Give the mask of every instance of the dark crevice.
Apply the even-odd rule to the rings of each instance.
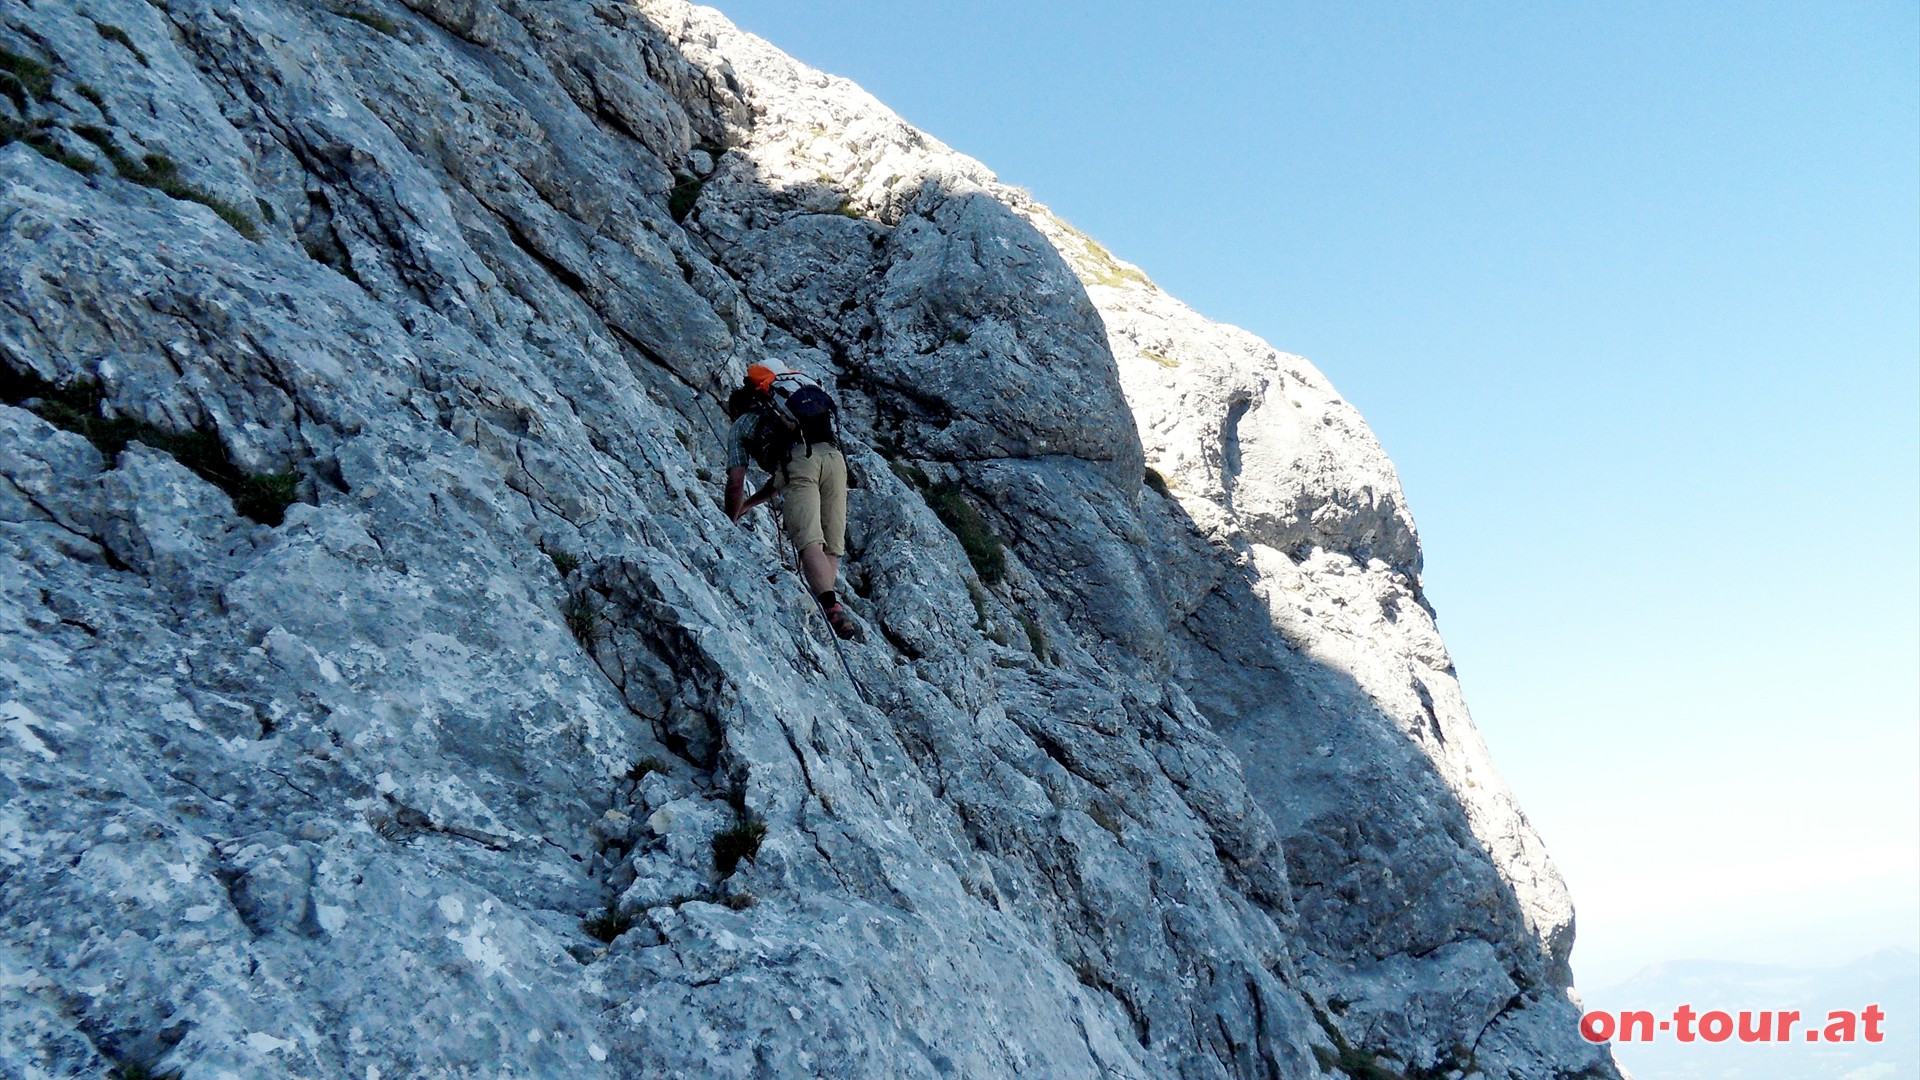
[[[1223,422],[1222,437],[1222,481],[1228,503],[1232,504],[1233,496],[1243,465],[1239,431],[1239,425],[1250,408],[1250,401],[1244,397],[1233,401]]]
[[[1437,743],[1445,745],[1446,739],[1437,716],[1433,696],[1423,680],[1415,676],[1412,680],[1413,687],[1417,695],[1431,733]]]
[[[584,278],[539,249],[530,239],[515,219],[504,215],[500,218],[505,224],[509,237],[516,246],[540,265],[552,276],[572,291],[584,298],[588,297],[588,285]]]

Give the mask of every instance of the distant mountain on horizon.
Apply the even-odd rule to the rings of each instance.
[[[1615,1058],[1639,1080],[1804,1080],[1810,1076],[1842,1080],[1915,1080],[1920,1077],[1920,950],[1890,947],[1838,966],[1817,968],[1707,960],[1674,960],[1654,965],[1615,985],[1582,991],[1587,1010],[1648,1010],[1664,1020],[1677,1005],[1688,1004],[1699,1014],[1710,1010],[1801,1011],[1806,1022],[1824,1021],[1830,1010],[1860,1010],[1876,1004],[1886,1013],[1884,1040],[1876,1044],[1805,1043],[1797,1035],[1791,1043],[1742,1044],[1736,1038],[1720,1044],[1679,1042],[1670,1032],[1661,1032],[1654,1042],[1613,1043]]]

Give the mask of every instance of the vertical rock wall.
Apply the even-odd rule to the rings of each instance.
[[[1419,549],[1391,468],[1357,416],[1306,363],[1196,316],[1019,192],[908,126],[850,84],[806,69],[707,10],[670,2],[39,0],[0,11],[0,795],[0,1073],[10,1076],[472,1076],[1193,1077],[1614,1075],[1573,1031],[1565,892],[1478,743],[1418,586]],[[836,648],[765,514],[742,530],[719,512],[721,398],[748,362],[806,369],[836,390],[857,481],[846,585],[870,642]]]

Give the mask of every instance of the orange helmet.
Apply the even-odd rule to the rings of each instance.
[[[754,364],[747,367],[744,384],[764,393],[770,391],[776,378],[776,374],[771,368],[761,364]]]

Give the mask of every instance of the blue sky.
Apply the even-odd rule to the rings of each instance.
[[[1112,3],[741,0],[721,10],[803,61],[855,80],[910,121],[1021,186],[1200,311],[1311,359],[1358,406],[1397,463],[1426,547],[1426,582],[1482,732],[1571,885],[1581,916],[1575,969],[1584,985],[1605,985],[1663,958],[1835,964],[1883,945],[1920,943],[1920,8],[1908,0],[1808,4]]]

